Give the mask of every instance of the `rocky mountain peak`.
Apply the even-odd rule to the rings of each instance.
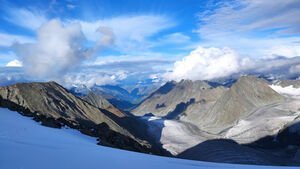
[[[230,125],[241,118],[249,115],[253,109],[266,105],[282,101],[285,98],[279,94],[269,87],[267,81],[258,78],[253,76],[242,76],[229,90],[225,92],[223,96],[218,99],[216,103],[213,107],[208,114],[210,121],[209,126],[218,128],[220,127],[224,129],[228,125]]]

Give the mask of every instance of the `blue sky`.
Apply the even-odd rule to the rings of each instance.
[[[197,14],[206,3],[202,1],[194,1],[194,5],[187,5],[190,1],[179,1],[175,3],[171,3],[166,1],[142,1],[137,0],[125,1],[55,1],[1,1],[1,23],[0,32],[4,34],[22,36],[14,40],[35,38],[37,29],[45,22],[52,19],[59,19],[64,22],[73,21],[87,22],[95,25],[97,21],[102,20],[117,22],[118,19],[126,21],[136,17],[136,21],[131,21],[132,27],[125,25],[120,25],[120,27],[125,27],[123,32],[129,34],[136,32],[137,36],[142,36],[145,44],[130,44],[137,48],[131,49],[107,49],[101,53],[102,57],[106,55],[125,55],[129,53],[137,53],[154,52],[163,53],[166,57],[180,52],[184,52],[184,45],[187,45],[193,41],[197,41],[200,39],[194,31],[197,27]],[[149,19],[143,24],[138,22],[144,19]],[[125,41],[133,38],[121,36]],[[95,30],[89,30],[89,34],[93,34]],[[176,42],[172,42],[172,37],[177,39]],[[5,59],[1,64],[3,64],[9,59]],[[129,33],[127,29],[131,29]],[[148,29],[148,31],[142,31]],[[152,44],[149,43],[158,43]]]
[[[110,83],[130,77],[140,77],[136,81],[147,78],[160,77],[168,80],[186,78],[194,80],[208,80],[234,74],[243,71],[257,69],[255,65],[265,59],[277,59],[281,57],[288,59],[300,56],[300,2],[296,0],[283,1],[279,0],[270,1],[256,0],[229,0],[225,1],[209,0],[181,0],[175,1],[151,0],[127,0],[121,1],[97,0],[85,1],[67,0],[53,1],[0,0],[0,65],[5,69],[18,69],[27,76],[42,80],[62,80],[57,78],[69,74],[64,80],[74,81],[92,83]],[[297,62],[290,69],[297,73]],[[102,79],[94,79],[95,74]],[[165,72],[174,72],[169,74]],[[17,68],[13,66],[21,66]]]

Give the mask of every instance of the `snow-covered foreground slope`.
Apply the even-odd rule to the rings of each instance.
[[[96,145],[96,139],[83,135],[78,132],[71,129],[57,129],[44,127],[27,117],[24,117],[15,112],[10,111],[6,109],[0,108],[0,169],[61,169],[94,169],[98,168],[105,169],[137,169],[170,168],[174,169],[205,168],[285,168],[283,167],[274,167],[254,166],[240,165],[220,164],[185,160],[155,156],[120,150]]]

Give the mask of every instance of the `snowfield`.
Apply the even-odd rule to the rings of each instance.
[[[161,169],[188,169],[203,168],[207,169],[212,168],[231,168],[244,168],[248,169],[253,168],[292,168],[290,167],[276,167],[224,164],[185,160],[180,159],[163,157],[144,154],[126,151],[100,146],[96,145],[96,139],[94,138],[83,135],[77,131],[70,129],[57,129],[45,127],[27,117],[22,116],[15,112],[10,111],[6,109],[0,108],[0,168],[3,169],[101,169]]]

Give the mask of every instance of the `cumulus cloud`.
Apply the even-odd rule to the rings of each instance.
[[[22,67],[23,63],[22,65],[22,62],[16,59],[15,59],[11,61],[6,64],[6,67]]]
[[[296,57],[288,58],[284,57],[264,58],[251,58],[242,56],[235,51],[229,48],[205,48],[200,46],[194,50],[187,56],[182,59],[182,60],[175,62],[173,67],[171,71],[163,75],[166,80],[173,80],[180,81],[181,79],[200,80],[216,80],[222,78],[227,78],[230,76],[238,76],[244,74],[252,74],[267,75],[275,76],[278,78],[282,78],[286,79],[291,78],[295,78],[299,77],[300,71],[300,57]]]
[[[83,48],[82,50],[82,44],[84,37],[81,31],[80,25],[71,25],[67,27],[64,27],[59,20],[51,20],[40,28],[37,33],[37,43],[18,44],[18,43],[14,45],[18,56],[20,56],[23,63],[24,68],[27,73],[33,76],[37,76],[38,78],[51,77],[55,77],[61,75],[62,73],[75,66],[84,59],[86,58],[85,53]]]
[[[247,60],[241,59],[239,55],[236,52],[229,48],[209,48],[199,47],[192,51],[189,55],[185,57],[180,61],[175,62],[174,66],[172,71],[166,74],[165,73],[165,77],[170,80],[176,80],[178,81],[182,79],[201,80],[209,80],[228,76],[234,73],[239,72],[241,66],[244,65]]]
[[[84,44],[86,39],[81,30],[80,24],[73,24],[65,26],[58,20],[51,20],[45,24],[38,30],[37,35],[37,41],[34,43],[27,43],[23,44],[17,43],[13,46],[17,54],[21,59],[26,73],[37,78],[58,78],[77,66],[83,61],[93,54],[97,50],[102,47],[107,45],[107,44],[110,39],[106,36],[110,36],[110,34],[107,35],[97,43],[98,44],[91,48],[86,48]]]

